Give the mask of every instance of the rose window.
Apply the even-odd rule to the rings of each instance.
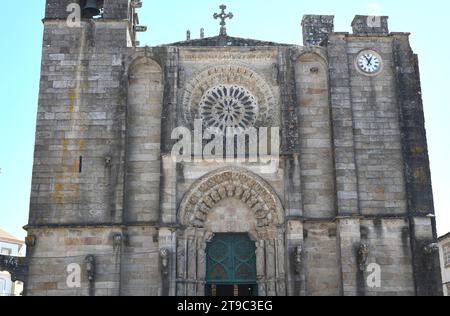
[[[245,130],[251,127],[253,127],[257,119],[259,109],[256,99],[249,91],[242,87],[234,85],[220,85],[207,91],[202,98],[200,104],[200,115],[203,121],[204,127],[214,128],[218,128],[223,131],[230,127],[236,130]]]

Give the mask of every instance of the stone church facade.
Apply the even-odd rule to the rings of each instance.
[[[228,36],[223,22],[220,35],[154,47],[140,47],[137,41],[139,1],[121,0],[96,1],[104,9],[101,18],[83,19],[78,27],[67,25],[67,6],[74,0],[47,0],[34,166],[28,234],[26,295],[146,295],[197,296],[226,294],[272,296],[349,295],[442,295],[438,254],[433,246],[437,239],[417,56],[411,50],[407,33],[389,33],[386,17],[355,16],[352,33],[334,32],[333,16],[306,15],[303,19],[303,47]],[[196,120],[202,120],[201,128],[266,128],[278,154],[269,164],[261,159],[231,159],[220,161],[201,159],[174,160],[173,149],[180,139],[172,134],[177,128],[194,132]],[[193,153],[206,142],[193,139]],[[215,17],[228,18],[223,12]],[[81,278],[77,286],[77,271]]]

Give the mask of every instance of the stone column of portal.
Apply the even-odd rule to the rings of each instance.
[[[265,242],[265,252],[266,256],[265,257],[266,265],[267,293],[265,293],[269,296],[277,296],[276,287],[276,258],[275,247],[276,239],[271,239]]]
[[[187,296],[186,286],[187,272],[186,266],[187,268],[187,263],[186,258],[188,249],[187,248],[187,240],[185,237],[184,232],[180,232],[177,239],[176,266],[176,296]]]
[[[187,296],[197,296],[197,283],[196,285],[197,279],[197,239],[195,234],[190,234],[187,238],[187,292]]]
[[[197,296],[204,297],[205,295],[205,289],[206,283],[205,285],[206,271],[206,246],[207,248],[206,241],[203,239],[199,238],[197,241],[197,277],[196,275],[197,283],[197,288],[196,290]]]
[[[276,261],[276,283],[277,281],[276,290],[278,296],[286,296],[287,292],[286,281],[286,275],[285,262],[286,250],[285,243],[284,232],[279,232],[278,237],[275,241]]]
[[[266,268],[265,259],[265,242],[262,240],[258,240],[256,243],[256,263],[257,275],[258,291],[258,295],[261,296],[267,296],[267,292],[266,287],[267,289],[266,278],[266,271],[265,266]]]

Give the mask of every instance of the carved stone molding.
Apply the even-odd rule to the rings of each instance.
[[[192,188],[187,192],[180,205],[179,214],[179,219],[183,225],[200,228],[204,228],[209,213],[217,203],[228,198],[234,198],[243,202],[254,212],[257,223],[258,229],[269,227],[278,227],[284,223],[284,219],[283,208],[277,195],[273,190],[264,180],[244,169],[238,168],[226,168],[214,172],[202,178],[194,184]]]
[[[214,51],[208,50],[198,50],[180,49],[180,58],[187,61],[198,61],[223,60],[231,61],[252,60],[250,61],[259,60],[269,61],[272,60],[276,60],[278,56],[278,52],[276,49],[254,50],[253,51],[249,50],[243,52],[242,47],[229,47],[225,50],[218,50]]]
[[[269,84],[257,73],[246,66],[235,64],[229,65],[221,65],[206,69],[194,77],[191,81],[186,84],[184,94],[182,100],[184,115],[186,125],[193,127],[193,123],[195,119],[201,119],[201,104],[206,92],[220,85],[229,85],[241,87],[249,92],[253,96],[258,105],[258,114],[255,120],[255,127],[259,126],[270,127],[278,123],[278,115],[276,108],[278,102]]]
[[[425,245],[423,249],[424,254],[429,256],[434,255],[434,254],[439,252],[439,245],[436,243],[430,243],[426,245]]]

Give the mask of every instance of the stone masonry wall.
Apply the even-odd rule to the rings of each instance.
[[[329,101],[328,76],[326,66],[326,61],[316,54],[312,53],[306,53],[300,57],[295,66],[297,99],[298,103],[298,118],[299,126],[298,131],[300,142],[300,166],[303,207],[303,215],[308,218],[331,218],[336,215],[335,206],[335,194],[332,138]]]
[[[363,215],[383,215],[406,214],[406,209],[404,175],[402,167],[403,163],[399,122],[398,117],[399,113],[395,89],[395,77],[392,70],[394,68],[393,61],[392,38],[388,37],[348,37],[347,44],[347,52],[349,59],[351,97],[354,123],[355,147],[355,154],[358,173],[358,184],[360,208]],[[359,74],[354,64],[357,54],[364,49],[372,49],[378,52],[384,60],[383,71],[375,77]]]
[[[127,210],[125,217],[128,222],[156,222],[159,218],[160,184],[161,166],[161,115],[163,99],[163,76],[161,68],[156,62],[149,59],[137,59],[132,65],[129,72],[127,107],[127,147],[125,201]]]
[[[28,234],[36,237],[36,244],[28,249],[30,273],[26,285],[26,295],[175,295],[179,275],[202,276],[203,263],[190,258],[189,271],[181,271],[179,245],[186,242],[188,252],[196,253],[206,240],[184,241],[179,210],[181,200],[199,178],[234,163],[193,162],[176,164],[171,158],[171,131],[178,126],[192,127],[200,97],[213,86],[226,83],[243,85],[258,99],[262,115],[256,127],[281,127],[282,150],[279,169],[274,172],[263,172],[264,166],[254,162],[240,165],[264,179],[282,202],[277,211],[284,212],[283,226],[266,246],[258,245],[260,258],[263,250],[271,252],[260,277],[268,282],[267,293],[287,293],[292,295],[427,295],[438,293],[437,256],[426,250],[436,237],[431,188],[417,61],[404,34],[387,34],[387,18],[376,34],[356,30],[358,34],[334,33],[332,16],[308,16],[304,18],[305,47],[258,43],[261,47],[185,47],[186,43],[169,47],[131,48],[129,0],[105,0],[105,19],[83,21],[80,28],[68,28],[64,21],[66,1],[47,0],[34,166]],[[209,215],[209,230],[220,232],[240,232],[255,227],[255,214],[235,200],[217,205]],[[376,50],[384,60],[382,72],[376,76],[365,76],[356,69],[355,60],[358,53],[366,49]],[[381,288],[371,287],[366,282],[369,273],[360,262],[363,245],[368,247],[366,266],[374,262],[381,267]],[[67,266],[77,263],[81,269],[81,287],[69,288]],[[91,255],[95,258],[95,274],[91,283],[88,278],[86,258]],[[168,267],[161,265],[161,251],[169,256]],[[197,293],[203,293],[201,280],[195,284]]]
[[[35,247],[29,250],[28,256],[31,257],[26,293],[29,296],[88,296],[90,287],[85,267],[85,260],[88,255],[95,255],[96,263],[96,276],[93,288],[93,294],[97,296],[110,296],[119,294],[120,274],[120,247],[114,248],[112,235],[122,232],[120,228],[81,228],[55,229],[51,228],[35,230],[30,230],[29,233],[35,235],[38,241]],[[70,282],[74,280],[68,271],[73,272],[70,265],[75,264],[79,266],[81,274],[81,287],[71,287]]]
[[[83,23],[81,28],[68,28],[64,23],[47,21],[45,26],[35,154],[31,202],[30,225],[96,222],[101,223],[114,221],[121,212],[121,190],[122,128],[124,118],[121,82],[122,78],[122,56],[126,40],[126,26],[120,23]]]

